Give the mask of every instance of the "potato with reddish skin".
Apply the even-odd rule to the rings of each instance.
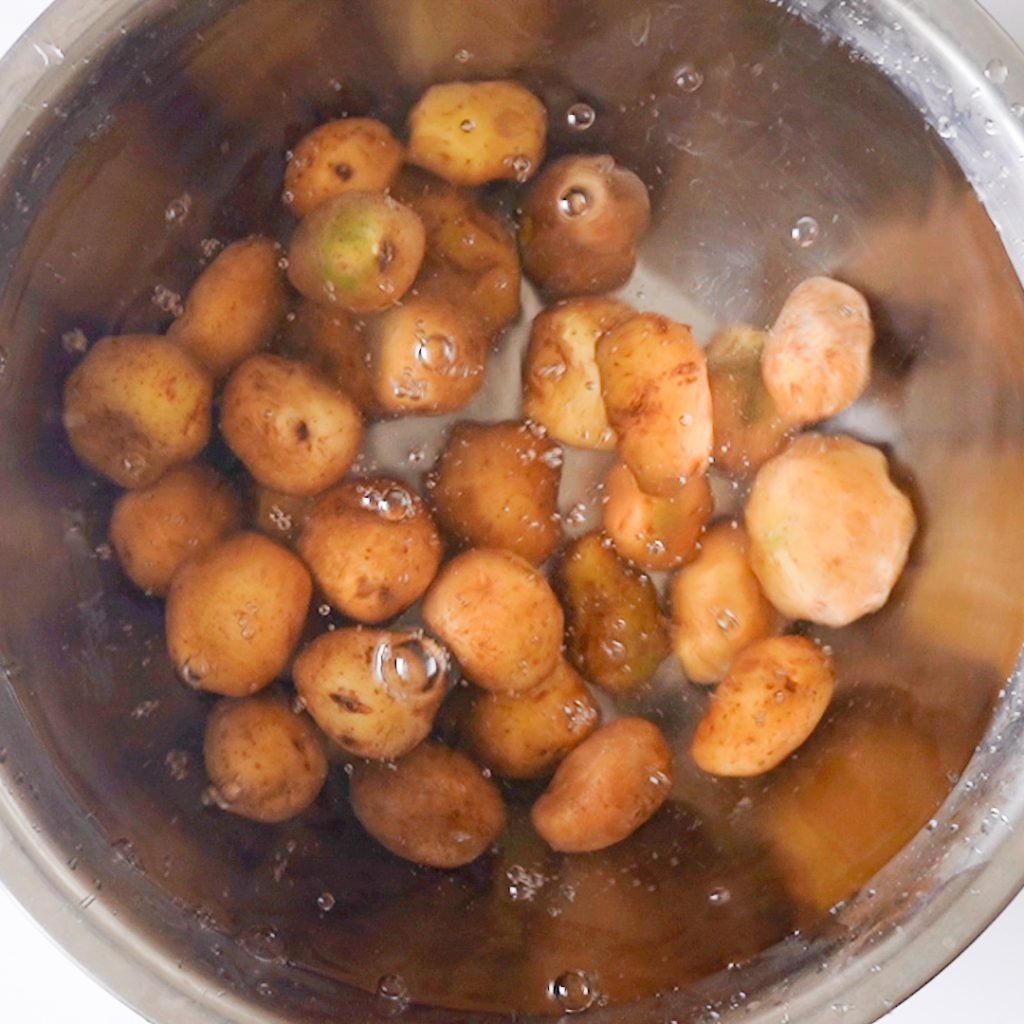
[[[424,866],[446,869],[461,867],[483,855],[500,837],[506,824],[506,811],[500,791],[467,756],[438,744],[424,743],[393,765],[374,763],[356,763],[349,790],[355,814],[368,833],[394,855]]]
[[[435,577],[443,555],[441,541],[432,519],[421,499],[400,482],[382,478],[347,481],[319,496],[302,530],[297,547],[327,600],[346,616],[371,625],[391,619],[421,598]]]
[[[586,853],[605,849],[629,837],[655,814],[669,796],[672,784],[672,753],[664,737],[655,725],[641,718],[622,718],[602,727],[568,755],[558,768],[550,785],[533,807],[531,818],[535,829],[553,849],[566,853]]]
[[[256,485],[252,499],[254,525],[274,540],[292,545],[296,541],[312,510],[315,500],[313,496],[299,496],[285,494]]]
[[[706,473],[711,455],[713,423],[710,391],[704,354],[696,344],[689,328],[656,314],[640,314],[611,331],[598,342],[596,355],[608,419],[619,438],[619,453],[643,492],[660,498],[677,495],[691,478]]]

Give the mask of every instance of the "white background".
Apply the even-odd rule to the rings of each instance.
[[[14,1024],[64,1024],[140,1024],[141,1018],[98,987],[64,956],[0,887],[0,1020]],[[964,1024],[969,1021],[984,1020],[986,1024],[1020,1024],[1024,1019],[1020,989],[1020,973],[1024,967],[1024,898],[1023,894],[981,939],[926,988],[886,1018],[886,1024]],[[0,0],[0,52],[4,52],[43,10],[49,0]],[[1020,0],[987,0],[988,9],[1024,44],[1024,2]]]

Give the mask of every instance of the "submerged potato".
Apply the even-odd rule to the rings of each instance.
[[[290,495],[257,486],[254,495],[254,522],[257,527],[273,539],[291,544],[297,539],[313,508],[314,496],[305,496]]]
[[[148,334],[105,338],[94,345],[66,381],[63,398],[63,422],[76,455],[85,464],[124,488],[143,488],[155,482],[171,467],[192,460],[209,442],[212,424],[213,381],[208,373],[180,345],[161,337]]]
[[[904,568],[917,523],[910,500],[891,481],[885,456],[877,449],[844,436],[803,435],[759,471],[746,510],[746,524],[751,541],[751,565],[772,604],[790,618],[806,620],[838,628],[883,608]]]

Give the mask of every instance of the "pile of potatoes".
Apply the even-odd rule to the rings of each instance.
[[[432,86],[411,110],[404,143],[379,121],[353,117],[318,126],[289,155],[282,195],[297,224],[288,243],[256,237],[230,244],[202,272],[167,335],[111,337],[97,342],[66,381],[63,422],[79,459],[123,489],[109,531],[124,572],[143,592],[166,600],[166,650],[185,684],[219,699],[210,710],[204,752],[213,803],[258,822],[281,822],[311,806],[334,763],[346,766],[353,810],[369,833],[400,858],[444,869],[468,864],[501,839],[509,780],[551,780],[532,806],[533,827],[554,850],[596,851],[626,839],[656,813],[672,792],[673,763],[689,757],[704,772],[744,778],[773,770],[806,741],[827,710],[836,685],[828,650],[789,628],[800,621],[839,628],[884,606],[905,565],[916,519],[878,450],[849,437],[801,432],[852,405],[868,386],[874,331],[865,298],[839,280],[812,278],[793,290],[770,330],[731,326],[702,348],[687,326],[606,296],[630,279],[651,213],[645,184],[608,155],[566,156],[545,165],[547,112],[521,84],[500,80]],[[363,447],[365,424],[391,417],[449,414],[465,408],[485,383],[489,355],[519,312],[523,274],[551,304],[534,321],[525,360],[522,421],[456,423],[420,494],[405,481],[351,471]],[[614,701],[637,693],[674,656],[679,685],[716,686],[688,750],[673,750],[654,722],[617,713]],[[563,445],[607,454],[602,529],[567,542],[558,513]],[[710,471],[751,481],[744,520],[716,521]],[[479,188],[501,180],[520,188],[517,230],[486,208]],[[201,459],[216,426],[237,464],[226,476]],[[438,713],[460,680],[450,707],[457,724],[439,740]],[[341,618],[328,625],[310,609],[325,602]]]

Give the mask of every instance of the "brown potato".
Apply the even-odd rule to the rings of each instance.
[[[666,740],[656,726],[641,718],[622,718],[602,727],[568,755],[557,770],[550,785],[533,807],[531,818],[535,829],[553,849],[566,853],[583,853],[601,850],[624,840],[649,820],[668,798],[672,784],[672,755]]]
[[[611,331],[598,342],[596,353],[606,410],[612,427],[618,434],[620,455],[633,474],[641,490],[653,496],[670,497],[679,493],[690,479],[706,472],[712,449],[712,409],[704,353],[695,343],[689,328],[655,314],[640,314]]]
[[[226,247],[200,275],[187,296],[184,314],[173,323],[167,333],[185,348],[217,378],[224,377],[242,361],[268,346],[284,319],[287,309],[287,297],[280,263],[282,253],[277,243],[263,237],[252,237]]]
[[[210,549],[239,527],[241,520],[241,503],[230,486],[213,470],[197,465],[175,467],[149,487],[123,494],[115,504],[110,525],[110,539],[126,574],[142,591],[158,596],[165,595],[175,572],[189,559]]]
[[[905,566],[917,523],[910,500],[891,482],[885,457],[879,450],[844,436],[803,435],[759,471],[746,510],[746,522],[751,544],[751,564],[768,599],[785,615],[839,628],[883,607]]]
[[[396,616],[420,598],[436,576],[442,557],[442,543],[429,513],[421,499],[400,482],[383,478],[348,481],[319,496],[298,540],[298,550],[311,569],[317,584],[328,600],[343,614],[360,622],[376,624]]]
[[[525,272],[548,297],[557,298],[606,293],[628,282],[636,265],[638,245],[650,223],[650,202],[645,184],[632,172],[615,164],[613,157],[605,155],[577,155],[564,157],[549,165],[530,188],[524,200],[519,238]]]
[[[307,716],[295,713],[279,696],[260,695],[239,700],[221,700],[207,719],[204,749],[206,771],[211,783],[208,793],[221,809],[262,823],[279,823],[301,814],[316,800],[327,777],[328,763],[318,734]]]
[[[514,81],[455,82],[431,86],[410,112],[407,162],[423,168],[456,185],[475,186],[498,180],[527,181],[543,161],[546,149],[547,113],[542,103],[526,88]]]
[[[179,676],[191,687],[232,697],[249,696],[269,684],[285,669],[303,629],[312,592],[311,577],[303,564],[288,550],[257,533],[241,533],[182,566],[172,580],[166,607],[166,630],[168,650]]]
[[[225,441],[260,485],[286,494],[311,495],[320,493],[345,475],[358,453],[362,438],[362,423],[359,411],[350,398],[304,364],[267,354],[251,357],[232,374],[223,393],[221,409],[221,429]]]
[[[562,453],[556,445],[524,424],[512,421],[493,424],[462,422],[453,427],[431,482],[430,497],[442,527],[467,546],[508,549],[536,565],[547,559],[561,542],[561,528],[557,512]]]
[[[438,744],[424,743],[393,765],[374,763],[355,764],[349,792],[355,814],[368,833],[394,855],[421,865],[438,868],[457,868],[474,861],[498,840],[505,828],[506,814],[501,792],[466,755]]]
[[[155,482],[171,467],[192,460],[208,443],[212,427],[213,382],[209,374],[183,349],[173,342],[151,334],[104,338],[95,344],[69,377],[64,388],[63,421],[72,447],[81,461],[120,486],[131,489],[145,487]]]
[[[263,533],[280,542],[292,544],[296,541],[312,510],[315,500],[313,496],[299,496],[285,494],[256,485],[254,497],[254,523]]]
[[[483,689],[506,693],[524,692],[540,684],[553,672],[561,656],[564,621],[562,608],[546,580],[526,561],[507,551],[478,549],[464,553],[447,564],[424,599],[422,614],[427,626],[447,645],[459,662],[468,679]]]

